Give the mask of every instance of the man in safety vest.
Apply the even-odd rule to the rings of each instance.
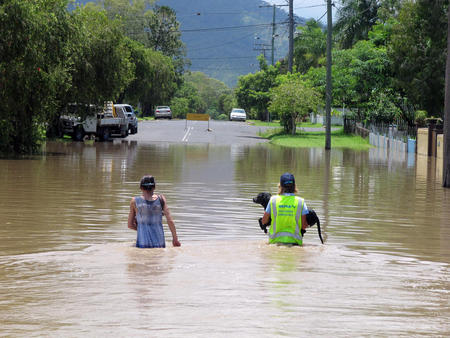
[[[262,224],[268,224],[270,219],[271,221],[269,232],[269,244],[278,243],[296,245],[302,245],[302,238],[301,229],[305,230],[308,226],[306,218],[308,211],[307,207],[303,199],[294,195],[297,192],[294,175],[285,172],[280,178],[280,182],[278,188],[278,195],[272,196],[268,204],[262,219]]]

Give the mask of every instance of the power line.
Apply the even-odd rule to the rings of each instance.
[[[256,58],[256,56],[239,56],[235,57],[231,56],[229,57],[192,57],[188,59],[193,60],[214,60],[231,59],[243,59]]]
[[[214,48],[221,47],[230,44],[236,43],[237,41],[241,41],[254,34],[254,32],[251,32],[251,33],[244,36],[240,39],[234,39],[227,42],[222,43],[217,45],[209,46],[201,48],[198,48],[194,46],[190,46],[190,48],[195,49],[195,51],[197,51]]]
[[[267,27],[272,25],[270,24],[254,24],[256,25],[252,25],[232,26],[218,27],[210,28],[190,29],[185,30],[181,30],[179,31],[185,33],[194,32],[215,31],[234,29],[238,29],[256,27]],[[280,24],[282,23],[277,23]]]
[[[318,20],[315,21],[319,22],[327,13],[327,10]]]
[[[325,7],[326,5],[327,4],[323,4],[321,5],[316,5],[306,6],[296,7],[293,9],[305,9],[312,8],[321,7]]]

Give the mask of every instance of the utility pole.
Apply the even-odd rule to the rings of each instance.
[[[287,5],[278,5],[274,4],[272,5],[262,5],[258,6],[261,8],[266,7],[272,7],[273,9],[272,31],[271,48],[271,64],[274,65],[274,53],[275,49],[274,45],[276,33],[276,25],[275,21],[276,17],[276,7],[280,7],[289,6]]]
[[[262,43],[255,43],[255,48],[254,46],[253,50],[257,50],[258,52],[258,50],[263,52],[263,56],[265,60],[266,58],[266,51],[270,45]]]
[[[444,137],[443,172],[443,181],[442,183],[443,187],[450,188],[450,52],[447,54],[445,78],[445,93],[444,116]],[[447,50],[450,51],[450,6],[448,12],[448,19],[447,42]]]
[[[293,0],[289,0],[289,44],[288,65],[288,69],[291,74],[293,70],[293,42],[294,26],[293,5]],[[330,1],[332,0],[327,0]]]
[[[326,56],[327,60],[326,71],[326,132],[325,149],[330,151],[331,147],[331,113],[332,91],[331,77],[332,63],[332,55],[331,51],[332,47],[332,7],[331,0],[327,0],[327,41]]]
[[[274,64],[274,51],[275,31],[276,27],[275,22],[276,8],[274,4],[273,7],[273,13],[272,30],[271,48],[271,61],[272,67]]]

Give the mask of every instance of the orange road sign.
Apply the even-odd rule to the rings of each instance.
[[[186,117],[186,120],[206,121],[209,121],[210,117],[208,114],[200,114],[188,113]]]

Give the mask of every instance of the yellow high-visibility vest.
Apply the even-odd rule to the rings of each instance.
[[[302,245],[302,238],[301,234],[302,222],[302,213],[304,202],[302,198],[296,196],[282,195],[277,195],[271,199],[271,225],[269,231],[269,243],[289,243]]]

